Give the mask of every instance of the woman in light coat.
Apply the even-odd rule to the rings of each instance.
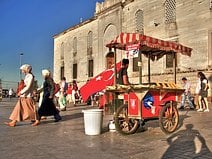
[[[34,76],[32,73],[32,68],[30,65],[26,64],[20,67],[20,69],[25,76],[24,82],[24,86],[18,94],[19,98],[16,105],[11,114],[9,118],[12,121],[8,122],[5,122],[5,124],[11,127],[17,126],[16,125],[16,123],[21,121],[28,120],[35,121],[36,125],[40,124],[39,123],[38,117],[37,115],[36,106],[34,101],[32,97],[33,95]],[[34,126],[34,124],[32,125]]]

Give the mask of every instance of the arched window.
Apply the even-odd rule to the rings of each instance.
[[[166,54],[166,68],[173,68],[174,64],[173,66],[174,54],[175,53],[169,53],[171,54]],[[177,64],[177,63],[176,62],[176,64]]]
[[[144,20],[143,11],[139,9],[135,14],[135,18],[136,28],[135,32],[141,34],[145,33],[144,32]],[[133,72],[138,72],[139,70],[138,63],[139,59],[138,57],[134,57],[133,60]]]
[[[75,57],[77,54],[77,39],[78,38],[74,37],[73,42],[73,56]]]
[[[176,0],[165,0],[165,23],[167,24],[171,23],[176,22]]]
[[[144,28],[143,11],[139,9],[135,14],[136,29],[135,32],[138,33],[143,34],[144,32]],[[138,57],[134,57],[133,60],[133,72],[138,72],[139,70],[138,63],[139,59]]]
[[[64,59],[64,42],[63,41],[61,45],[60,58],[62,62]]]
[[[92,51],[93,39],[93,35],[92,31],[89,31],[87,38],[87,53],[88,55],[92,55]]]
[[[73,75],[72,73],[73,79],[77,79],[77,69],[78,71],[77,67],[77,63],[74,63],[73,66]]]
[[[142,10],[138,10],[135,15],[136,30],[137,33],[139,33],[143,34],[144,30],[143,15],[143,11]]]
[[[94,63],[93,59],[89,59],[91,60],[88,60],[88,77],[93,77],[93,73],[94,71],[93,72],[94,68]]]

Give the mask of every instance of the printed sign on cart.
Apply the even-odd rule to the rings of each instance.
[[[143,104],[146,109],[151,111],[151,114],[155,115],[155,108],[154,103],[154,99],[151,93],[147,93],[144,98],[143,100]]]
[[[139,115],[139,105],[138,100],[139,102],[138,98],[134,92],[132,92],[130,93],[128,99],[129,97],[129,104],[128,102],[129,107],[129,111],[128,109],[130,115],[137,116]]]
[[[131,45],[127,45],[126,48],[127,53],[127,57],[131,58],[138,57],[139,51],[139,44],[133,44]]]

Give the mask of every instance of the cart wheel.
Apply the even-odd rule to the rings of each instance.
[[[160,112],[159,123],[160,127],[164,133],[168,134],[174,132],[176,129],[178,125],[179,121],[179,116],[177,108],[173,104],[169,103],[167,103],[162,109]]]
[[[127,135],[135,133],[139,126],[139,121],[137,119],[133,119],[128,117],[128,106],[129,105],[125,104],[121,106],[117,109],[117,111],[115,115],[115,122],[116,130],[120,133],[124,135]]]

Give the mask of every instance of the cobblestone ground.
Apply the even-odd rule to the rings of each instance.
[[[174,133],[170,135],[165,135],[159,127],[158,120],[152,121],[148,121],[146,124],[146,132],[139,131],[132,135],[124,136],[117,133],[117,132],[108,132],[108,122],[111,118],[111,116],[104,115],[103,132],[99,135],[93,136],[85,135],[84,130],[83,115],[82,110],[91,108],[91,106],[84,106],[68,107],[66,111],[60,113],[63,119],[61,122],[55,123],[52,117],[48,117],[47,120],[43,120],[41,124],[36,127],[32,127],[28,121],[20,123],[15,127],[13,128],[5,126],[3,122],[7,121],[17,99],[12,99],[12,102],[5,98],[0,104],[0,159],[45,159],[49,158],[54,159],[130,159],[169,159],[188,159],[195,158],[206,159],[212,158],[212,107],[210,103],[210,113],[199,113],[195,111],[180,111],[180,122],[178,130]]]

